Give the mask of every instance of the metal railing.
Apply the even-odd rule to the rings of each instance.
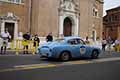
[[[18,40],[13,40],[10,45],[10,49],[7,50],[9,51],[13,51],[17,54],[15,55],[19,55],[20,52],[28,51],[28,52],[33,54],[34,56],[37,50],[38,46],[39,43],[36,41],[36,46],[33,46],[34,42],[35,41],[29,40],[20,40],[16,39]],[[26,46],[28,46],[28,49],[23,48]]]

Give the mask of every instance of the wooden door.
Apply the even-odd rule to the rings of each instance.
[[[64,26],[63,30],[64,36],[72,36],[72,24],[71,20],[67,17],[68,18],[65,18],[64,22]]]

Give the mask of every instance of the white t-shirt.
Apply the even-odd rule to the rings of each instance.
[[[107,41],[106,40],[102,40],[102,44],[107,44]]]
[[[11,38],[10,34],[7,32],[2,32],[1,34],[2,38],[9,38],[7,37]]]

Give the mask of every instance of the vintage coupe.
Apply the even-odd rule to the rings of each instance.
[[[63,61],[67,61],[73,58],[78,58],[82,57],[95,58],[93,59],[97,58],[98,58],[98,57],[101,52],[100,48],[90,46],[86,45],[84,41],[79,37],[63,37],[65,38],[56,39],[56,40],[52,42],[48,42],[42,46],[38,48],[38,52],[40,56],[40,57],[53,58],[59,59]]]

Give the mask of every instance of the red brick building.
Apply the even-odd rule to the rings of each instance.
[[[107,10],[107,14],[108,15],[104,16],[103,21],[103,38],[107,38],[110,37],[115,40],[115,39],[120,38],[120,6],[109,10]]]
[[[87,36],[92,39],[95,40],[99,38],[100,40],[102,37],[102,31],[103,23],[102,25],[103,13],[103,0],[0,0],[0,29],[1,33],[5,28],[9,28],[9,30],[10,34],[13,36],[13,39],[17,38],[19,32],[24,32],[22,33],[29,32],[34,35],[34,34],[38,34],[39,36],[44,37],[50,32],[54,33],[53,34],[53,36],[57,37],[61,35],[62,34],[65,36],[80,36],[84,38]]]

